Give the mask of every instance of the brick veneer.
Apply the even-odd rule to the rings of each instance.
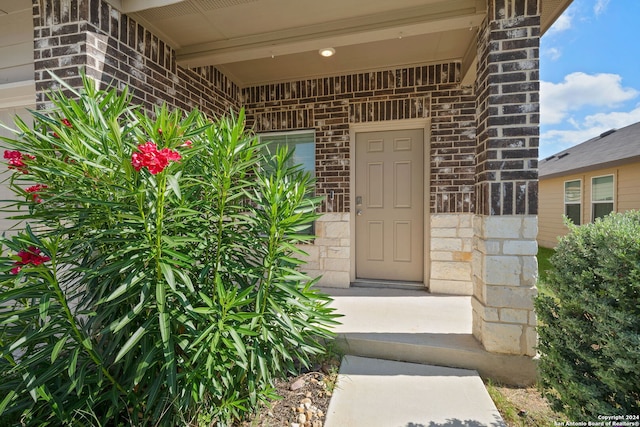
[[[314,129],[316,133],[316,157],[317,195],[326,195],[334,190],[334,200],[325,200],[322,212],[349,212],[350,194],[349,190],[350,160],[349,124],[431,117],[430,164],[430,212],[435,213],[468,213],[474,211],[475,153],[475,97],[472,89],[460,86],[460,63],[445,63],[392,69],[354,74],[334,76],[250,87],[242,90],[242,104],[246,107],[249,123],[258,132],[304,129]]]
[[[477,155],[476,213],[486,215],[537,214],[538,185],[537,166],[539,135],[539,51],[540,21],[538,0],[489,0],[488,20],[482,27],[479,37],[478,66],[476,90],[478,98],[478,136]]]
[[[239,87],[213,67],[202,67],[189,70],[176,64],[176,56],[173,49],[133,19],[121,13],[102,0],[33,0],[35,76],[38,108],[45,108],[47,103],[46,92],[57,85],[50,75],[50,71],[63,78],[75,88],[81,85],[79,70],[84,69],[87,75],[107,85],[121,87],[128,85],[134,98],[134,103],[143,106],[148,110],[164,102],[171,106],[190,110],[197,107],[212,117],[239,108]]]

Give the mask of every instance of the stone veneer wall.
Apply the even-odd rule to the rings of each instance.
[[[474,210],[475,156],[475,96],[471,88],[460,87],[460,63],[445,63],[392,69],[256,86],[243,89],[241,100],[247,111],[248,122],[257,132],[314,129],[316,136],[316,194],[325,197],[321,210],[325,214],[317,224],[315,244],[304,247],[309,254],[307,269],[311,275],[323,274],[321,285],[349,287],[351,275],[351,241],[349,217],[351,199],[350,188],[350,124],[422,118],[429,118],[431,138],[424,144],[430,151],[429,179],[430,191],[429,210],[431,214],[439,214],[433,222],[441,236],[431,242],[439,248],[430,255],[437,277],[432,276],[431,284],[433,292],[470,294],[471,290],[471,214]],[[444,229],[448,223],[455,223],[459,239],[465,240],[464,245],[455,245]],[[456,247],[447,254],[447,243]],[[334,198],[327,197],[333,190]]]
[[[472,274],[472,246],[474,233],[473,228],[473,214],[433,214],[430,218],[430,256],[431,260],[429,288],[432,293],[445,293],[463,295],[472,295],[473,289],[471,280]]]
[[[80,70],[85,70],[86,74],[104,84],[121,88],[128,84],[133,96],[133,102],[151,111],[154,107],[165,102],[170,106],[190,110],[198,108],[210,116],[217,116],[239,108],[239,87],[213,67],[202,67],[190,70],[177,66],[175,51],[155,35],[131,18],[121,13],[102,0],[76,0],[70,1],[48,0],[33,0],[34,38],[34,56],[37,108],[47,108],[47,91],[58,86],[48,72],[53,72],[75,87],[81,87]]]
[[[533,299],[536,293],[537,267],[537,225],[539,114],[539,63],[540,7],[539,0],[489,0],[487,18],[480,30],[478,48],[478,68],[476,86],[478,97],[478,143],[477,150],[476,215],[474,220],[473,261],[473,333],[489,352],[534,356],[536,338]]]

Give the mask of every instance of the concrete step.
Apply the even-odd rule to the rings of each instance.
[[[534,383],[536,378],[536,361],[530,357],[505,355],[486,352],[479,342],[472,335],[472,314],[470,296],[433,295],[424,291],[387,288],[352,288],[345,289],[322,289],[334,298],[331,304],[343,317],[339,319],[342,323],[334,329],[338,335],[337,344],[340,351],[345,354],[389,360],[477,370],[484,377],[514,385],[529,385]]]
[[[423,427],[446,426],[502,427],[506,425],[497,410],[477,372],[470,370],[457,369],[350,356],[345,356],[342,362],[335,390],[331,400],[324,427]]]
[[[479,372],[483,377],[492,379],[507,384],[523,386],[534,384],[536,376],[536,361],[528,357],[497,354],[486,352],[471,334],[406,333],[340,333],[336,341],[337,347],[344,354],[380,359],[466,369],[471,369]]]

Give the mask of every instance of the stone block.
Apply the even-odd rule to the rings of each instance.
[[[495,285],[520,286],[521,266],[519,256],[496,256],[492,255],[484,257],[484,280],[487,285]]]
[[[460,215],[456,214],[435,214],[431,216],[431,228],[458,228]]]
[[[500,308],[499,311],[499,318],[500,322],[507,323],[528,324],[529,310],[522,310],[507,308]]]
[[[327,247],[327,256],[328,258],[332,258],[349,259],[350,255],[350,249],[349,247],[339,246],[330,246],[332,247]]]
[[[476,237],[474,237],[472,241],[472,247],[485,254],[492,255],[501,254],[501,250],[500,241],[492,240],[486,240]]]
[[[460,214],[458,215],[459,221],[459,225],[460,229],[469,229],[472,233],[473,231],[473,214]]]
[[[483,322],[500,322],[499,315],[499,310],[495,308],[485,306],[477,298],[472,298],[471,303],[473,312],[477,314]]]
[[[319,286],[329,287],[344,288],[348,288],[350,285],[350,277],[349,272],[344,271],[326,271],[322,272],[322,276],[318,283]]]
[[[431,238],[431,250],[442,251],[462,251],[462,240],[458,238]]]
[[[484,255],[480,252],[475,249],[472,253],[472,263],[471,261],[472,269],[472,275],[476,277],[484,283]]]
[[[328,272],[330,271],[349,272],[350,270],[350,259],[330,258],[323,258],[321,262],[322,269]]]
[[[458,234],[457,232],[458,237],[468,238],[472,238],[474,236],[474,232],[472,228],[470,227],[461,227],[459,228],[458,229]]]
[[[538,250],[537,241],[533,240],[508,240],[503,242],[503,254],[508,255],[536,255]]]
[[[335,222],[347,222],[348,224],[349,217],[349,213],[324,213],[321,217],[316,220],[316,224],[320,223]]]
[[[430,251],[429,253],[431,261],[453,261],[453,252],[443,251]]]
[[[346,222],[324,222],[324,238],[335,238],[339,239],[344,238],[349,238],[349,224]]]
[[[473,248],[473,239],[471,238],[462,238],[462,251],[465,252],[471,252]]]
[[[521,339],[523,332],[523,327],[519,325],[505,324],[487,322],[483,324],[482,333],[482,343],[485,349],[490,352],[499,353],[519,355],[523,353],[521,347]]]
[[[484,290],[485,296],[485,305],[493,307],[529,310],[533,310],[533,297],[534,293],[531,288],[522,287],[500,286],[486,286]]]
[[[523,216],[522,234],[521,238],[525,239],[536,240],[538,233],[538,220],[537,216]]]
[[[536,312],[532,310],[529,313],[528,325],[536,327],[537,325],[537,317]]]
[[[471,281],[459,281],[449,280],[431,279],[429,282],[429,292],[435,294],[463,295],[468,296],[472,295],[473,289]]]
[[[525,342],[526,348],[524,349],[524,353],[529,356],[536,356],[536,349],[538,342],[538,336],[535,328],[531,327],[527,327],[525,331]]]
[[[520,239],[521,235],[522,222],[523,218],[520,216],[507,216],[504,215],[500,216],[490,216],[484,217],[483,233],[480,237],[488,239],[502,238],[507,239]]]
[[[431,238],[456,237],[458,236],[457,229],[455,228],[432,228],[430,231]]]
[[[469,263],[461,262],[447,262],[435,261],[431,263],[431,278],[434,279],[457,280],[471,282],[471,266]]]
[[[343,246],[339,243],[341,243],[341,239],[319,237],[315,239],[314,244],[319,247],[330,247]]]
[[[471,262],[472,260],[472,252],[468,251],[459,251],[451,253],[453,261],[464,262]]]
[[[521,286],[525,286],[529,287],[537,285],[538,275],[538,264],[536,256],[523,256],[522,259],[522,275]]]

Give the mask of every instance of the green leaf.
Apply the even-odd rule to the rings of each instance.
[[[161,262],[160,267],[167,283],[171,288],[174,292],[176,289],[175,277],[174,275],[173,268],[168,264]]]
[[[114,359],[114,363],[116,363],[130,351],[139,341],[145,334],[150,323],[149,319],[145,324],[139,327],[124,344]]]
[[[168,185],[177,197],[178,199],[182,199],[182,196],[178,179],[179,178],[179,174],[175,174],[177,175],[168,175],[167,178]]]
[[[63,335],[60,340],[56,343],[52,351],[51,356],[51,363],[55,362],[55,361],[59,355],[60,352],[66,343],[67,341],[67,335]]]

